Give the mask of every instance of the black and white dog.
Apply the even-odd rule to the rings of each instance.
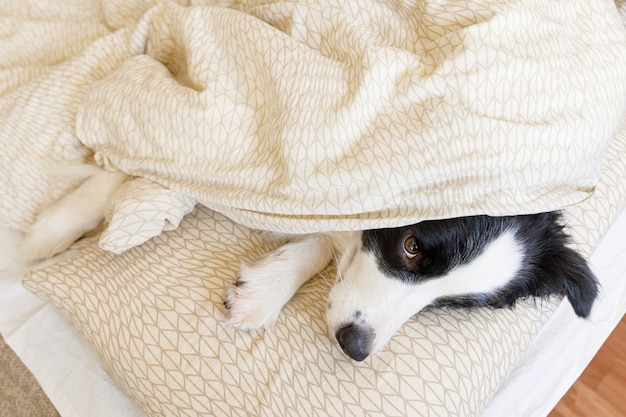
[[[327,313],[328,328],[346,354],[358,362],[385,345],[404,322],[427,306],[440,305],[510,307],[520,298],[562,295],[568,298],[578,316],[587,318],[598,292],[597,280],[584,259],[567,245],[568,240],[558,212],[536,214],[504,217],[477,216],[424,222],[399,228],[299,236],[250,265],[242,265],[238,279],[227,291],[225,302],[231,324],[242,330],[252,330],[273,324],[281,310],[302,284],[322,270],[336,257],[338,274],[328,298]],[[122,173],[98,172],[90,177],[75,190],[41,213],[25,235],[22,249],[29,259],[47,258],[68,248],[72,243],[101,222],[108,197],[128,178]]]

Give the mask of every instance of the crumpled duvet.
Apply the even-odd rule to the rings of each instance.
[[[31,45],[4,35],[0,48],[12,51],[1,58],[0,141],[7,151],[0,155],[3,170],[16,179],[1,186],[5,201],[1,207],[10,224],[23,229],[41,206],[63,194],[71,186],[53,177],[57,165],[92,158],[105,168],[121,170],[134,176],[110,210],[111,225],[102,245],[118,252],[176,225],[197,201],[249,227],[291,233],[388,227],[429,219],[484,213],[499,214],[538,212],[575,205],[593,195],[601,164],[626,102],[626,44],[624,31],[613,2],[601,0],[467,1],[406,0],[392,1],[351,0],[202,2],[104,1],[88,5],[64,3],[55,10],[69,25],[50,25]],[[22,35],[42,30],[27,24],[38,12],[37,4],[10,9],[4,31]],[[144,204],[152,204],[144,219],[126,221],[129,215],[137,216]],[[34,191],[26,196],[18,191],[25,186]],[[151,202],[156,193],[162,203]],[[9,208],[23,207],[18,214]]]

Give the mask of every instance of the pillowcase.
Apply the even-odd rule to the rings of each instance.
[[[24,285],[60,308],[94,348],[114,377],[146,413],[153,416],[208,415],[335,415],[352,416],[375,415],[395,416],[418,415],[473,415],[484,405],[524,348],[556,305],[556,301],[537,303],[530,301],[520,304],[516,309],[440,310],[425,311],[405,325],[384,350],[361,363],[352,362],[327,334],[324,316],[327,294],[334,277],[330,268],[303,288],[283,310],[274,328],[252,333],[237,331],[226,323],[223,301],[227,286],[236,279],[239,262],[252,259],[275,246],[261,234],[233,223],[226,218],[203,207],[198,207],[180,226],[120,255],[89,247],[73,258],[38,271],[25,278]]]

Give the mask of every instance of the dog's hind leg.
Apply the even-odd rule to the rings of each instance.
[[[49,258],[67,249],[78,239],[86,233],[96,228],[104,218],[104,211],[111,194],[129,177],[125,174],[118,172],[99,171],[85,180],[80,186],[40,213],[34,223],[27,229],[20,248],[23,255],[27,260],[31,261]]]
[[[242,264],[237,282],[228,288],[225,304],[229,314],[229,322],[235,327],[242,330],[253,330],[273,325],[283,307],[293,296],[298,289],[315,274],[321,272],[330,262],[333,256],[333,244],[327,237],[321,234],[311,234],[299,238],[280,247],[274,251],[269,253],[250,265]]]

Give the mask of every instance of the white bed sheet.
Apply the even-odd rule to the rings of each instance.
[[[0,332],[8,344],[32,372],[62,417],[81,417],[87,415],[94,417],[140,417],[142,413],[107,374],[92,351],[60,313],[48,303],[38,299],[21,286],[20,282],[24,269],[15,252],[18,236],[7,230],[0,229]],[[589,320],[577,319],[568,303],[563,303],[541,331],[483,412],[481,417],[522,416],[546,416],[581,373],[626,311],[626,240],[622,238],[626,232],[626,210],[615,221],[591,258],[591,262],[604,288]]]

